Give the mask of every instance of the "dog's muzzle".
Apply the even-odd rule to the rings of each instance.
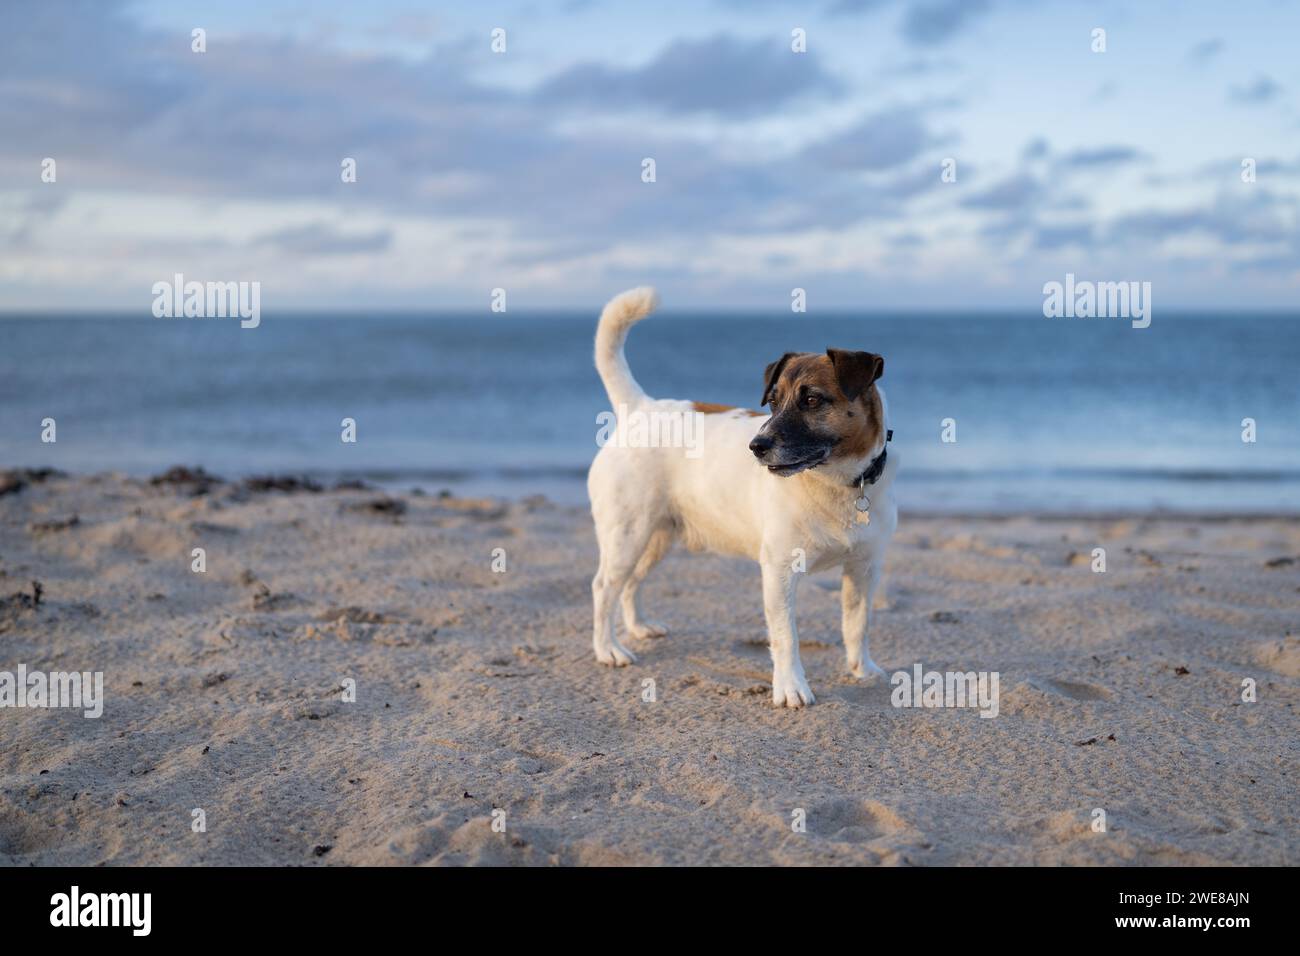
[[[783,477],[787,477],[822,464],[829,456],[831,449],[827,447],[794,447],[787,445],[777,446],[775,439],[760,433],[749,443],[749,448],[759,462],[768,468],[769,472]]]

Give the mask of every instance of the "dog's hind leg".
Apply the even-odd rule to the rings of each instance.
[[[888,598],[885,578],[882,571],[879,580],[879,584],[871,603],[872,610],[891,610],[893,606]]]
[[[644,579],[671,547],[674,535],[671,528],[663,527],[653,532],[622,592],[621,600],[625,630],[630,638],[642,638],[661,637],[667,634],[666,627],[656,622],[647,621],[642,618],[639,597],[639,588]]]
[[[651,538],[651,529],[643,522],[631,521],[603,527],[597,521],[597,534],[600,551],[599,567],[592,582],[593,604],[593,646],[598,662],[621,667],[636,661],[635,655],[620,643],[614,633],[614,614],[618,597],[633,574]]]
[[[871,658],[867,638],[874,596],[881,579],[881,561],[848,562],[844,565],[842,579],[842,630],[848,668],[855,677],[885,676],[885,672]]]

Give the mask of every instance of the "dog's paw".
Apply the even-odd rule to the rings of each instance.
[[[637,659],[633,653],[617,643],[613,643],[608,647],[596,649],[596,658],[600,663],[616,667],[626,666],[635,663]]]
[[[852,676],[860,680],[871,680],[877,678],[887,678],[887,673],[873,661],[868,658],[863,661],[850,665],[849,671]]]
[[[815,703],[815,698],[805,678],[801,675],[775,675],[773,683],[773,704],[777,707],[784,707],[797,708]]]
[[[657,622],[649,621],[642,621],[628,628],[628,636],[636,639],[659,638],[665,637],[668,632],[666,626]]]

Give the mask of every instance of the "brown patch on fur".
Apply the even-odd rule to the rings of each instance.
[[[692,402],[694,411],[706,414],[718,414],[738,410],[736,406],[729,406],[716,403],[700,402]],[[761,417],[765,415],[764,412],[748,409],[742,410],[747,416],[754,417]]]
[[[853,400],[848,399],[841,388],[836,370],[830,357],[826,354],[804,353],[790,356],[786,361],[773,388],[772,405],[774,414],[788,412],[802,416],[809,425],[822,432],[830,431],[841,438],[832,454],[831,459],[863,459],[883,438],[883,407],[874,381]],[[833,398],[833,402],[814,410],[801,409],[794,405],[805,386]]]
[[[847,422],[857,424],[840,443],[832,454],[831,458],[863,458],[878,444],[883,435],[883,407],[876,387],[873,383],[856,401],[855,405],[865,408],[866,415],[856,415]]]

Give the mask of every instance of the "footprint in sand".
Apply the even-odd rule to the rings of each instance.
[[[1031,678],[1028,682],[1031,686],[1046,693],[1053,694],[1075,700],[1087,701],[1096,700],[1107,700],[1113,696],[1111,691],[1099,685],[1089,683],[1047,678]]]
[[[817,837],[843,843],[867,843],[880,839],[910,832],[912,828],[892,809],[876,800],[857,800],[845,798],[808,808],[806,824],[808,833]]]
[[[1258,664],[1281,675],[1289,677],[1300,677],[1300,638],[1289,636],[1280,640],[1265,642],[1256,646],[1253,657]]]
[[[502,775],[520,774],[526,776],[534,776],[548,773],[565,765],[565,761],[555,759],[535,753],[506,751],[510,756],[496,760]]]
[[[1111,700],[1114,692],[1097,684],[1042,677],[1029,677],[1001,693],[1001,713],[1037,716],[1045,716],[1061,706],[1063,701],[1086,703]]]

